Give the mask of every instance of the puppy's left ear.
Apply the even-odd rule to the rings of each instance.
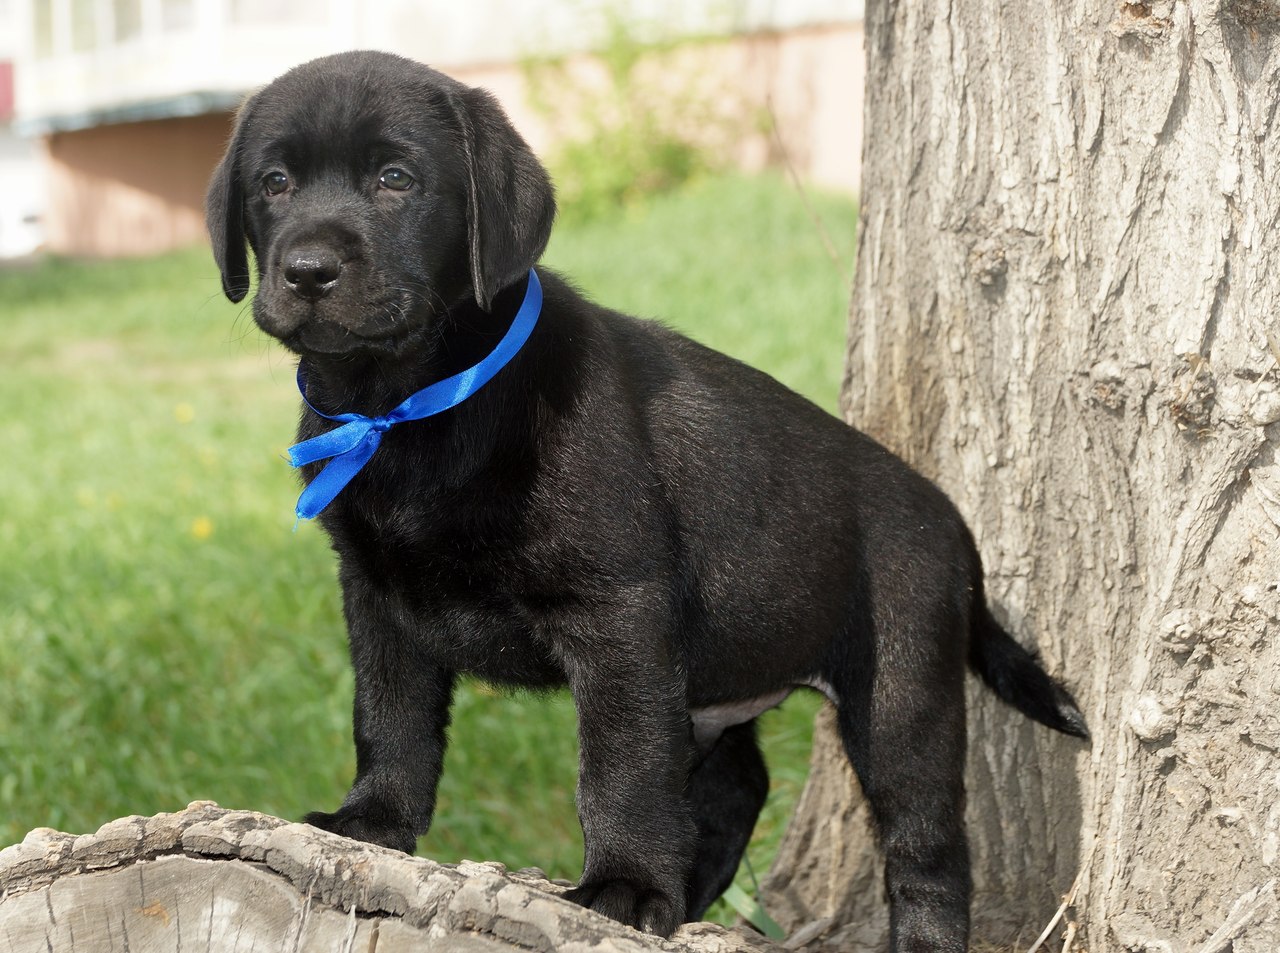
[[[244,214],[244,196],[237,168],[244,130],[253,103],[251,99],[243,105],[237,116],[234,132],[223,157],[214,171],[206,196],[206,226],[210,235],[213,253],[221,274],[223,293],[233,302],[239,302],[247,295],[250,285]]]
[[[486,312],[497,293],[521,278],[538,261],[549,239],[556,208],[554,193],[548,174],[492,96],[482,89],[466,88],[450,97],[463,137],[468,180],[468,238],[472,282],[476,301]]]

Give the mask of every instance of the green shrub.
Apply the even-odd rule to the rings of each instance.
[[[760,116],[705,70],[695,52],[718,38],[705,36],[671,37],[655,21],[644,21],[629,12],[624,4],[604,7],[600,35],[589,59],[567,55],[527,58],[522,65],[530,102],[556,135],[558,141],[547,160],[556,182],[563,220],[590,220],[606,216],[647,196],[668,191],[699,177],[725,171],[732,163],[732,149],[748,134],[759,129]]]

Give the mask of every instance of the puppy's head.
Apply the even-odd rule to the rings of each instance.
[[[261,327],[300,354],[390,353],[427,332],[448,308],[473,298],[486,311],[497,292],[518,281],[539,258],[548,239],[555,210],[553,191],[544,169],[488,93],[465,86],[425,66],[389,54],[362,52],[325,57],[293,69],[250,98],[241,109],[228,150],[213,174],[205,214],[226,296],[237,302],[250,290],[248,247],[253,249],[259,283],[252,310]]]

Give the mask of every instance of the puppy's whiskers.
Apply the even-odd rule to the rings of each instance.
[[[238,310],[231,326],[227,341],[229,343],[241,344],[252,336],[257,326],[252,319],[252,312],[251,305],[246,301]]]

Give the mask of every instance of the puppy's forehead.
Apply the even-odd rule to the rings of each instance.
[[[251,139],[264,158],[308,154],[320,146],[328,153],[353,157],[374,151],[412,148],[451,133],[449,95],[452,88],[463,89],[456,81],[424,66],[386,53],[339,54],[307,63],[278,78],[257,95],[250,121]]]

